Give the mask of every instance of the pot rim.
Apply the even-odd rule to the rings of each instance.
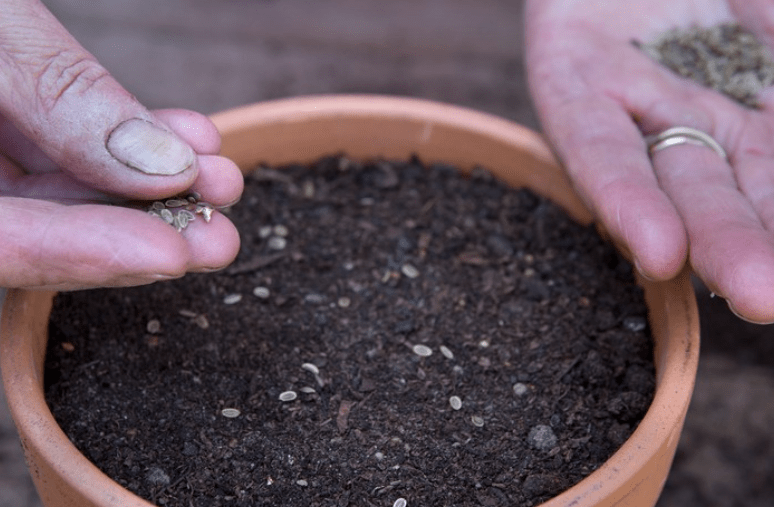
[[[390,150],[389,143],[408,142],[409,149],[422,154],[438,134],[476,135],[494,140],[495,144],[482,149],[497,150],[500,143],[508,146],[512,157],[516,146],[529,155],[530,162],[536,169],[515,183],[526,185],[556,201],[581,223],[591,222],[591,215],[570,188],[567,180],[541,136],[527,128],[489,114],[427,100],[373,95],[325,95],[276,100],[228,110],[211,117],[224,136],[223,151],[244,168],[255,164],[255,153],[247,156],[234,141],[255,136],[256,124],[269,139],[260,138],[279,154],[270,162],[311,161],[321,156],[319,145],[310,150],[295,142],[286,147],[271,146],[300,127],[302,142],[316,131],[327,143],[345,136],[342,146],[350,146],[359,129],[345,129],[343,121],[384,122],[384,137],[363,131],[358,150],[371,156],[402,156],[407,150]],[[671,464],[693,389],[698,362],[699,343],[698,312],[688,269],[669,282],[639,281],[645,291],[656,348],[657,388],[651,407],[630,438],[597,470],[564,492],[540,506],[545,507],[629,504],[641,488],[656,500],[667,474],[654,487],[646,479],[660,467]],[[71,502],[52,505],[112,505],[154,507],[105,475],[71,444],[48,410],[43,393],[43,356],[53,292],[17,289],[9,290],[4,304],[0,329],[0,366],[9,403],[38,491],[44,486],[46,467],[53,469],[80,496]],[[480,149],[470,145],[455,147],[456,141],[439,153],[429,149],[427,158],[447,161],[465,170],[481,162]],[[284,131],[277,139],[268,134],[272,128]],[[409,126],[408,139],[396,131]],[[324,131],[314,130],[320,125],[330,127]],[[310,133],[303,129],[310,124],[314,126]],[[85,482],[85,475],[95,478]],[[503,179],[511,183],[508,173]],[[352,158],[362,158],[361,152]]]

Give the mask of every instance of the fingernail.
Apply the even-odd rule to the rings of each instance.
[[[158,127],[149,121],[135,118],[120,123],[109,135],[106,144],[107,150],[119,161],[129,167],[151,175],[175,175],[181,173],[193,164],[195,155],[192,148],[171,132]]]

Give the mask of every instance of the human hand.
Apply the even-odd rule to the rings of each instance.
[[[71,289],[104,286],[129,286],[182,276],[185,272],[214,270],[229,264],[238,252],[239,240],[235,227],[221,214],[214,213],[210,224],[198,219],[181,232],[143,210],[114,205],[137,200],[151,200],[194,191],[215,207],[231,204],[239,198],[243,184],[240,171],[230,160],[217,156],[221,141],[215,126],[203,115],[183,110],[148,111],[101,67],[37,0],[0,0],[0,165],[0,287]]]
[[[756,34],[769,49],[774,48],[774,7],[765,0],[714,0],[692,1],[655,0],[635,2],[548,0],[526,0],[527,66],[531,92],[545,131],[579,193],[616,243],[631,255],[637,269],[647,278],[661,280],[676,276],[688,258],[695,273],[741,317],[758,323],[774,323],[774,94],[767,88],[760,98],[761,109],[749,109],[716,92],[674,74],[633,46],[632,39],[650,42],[669,29],[737,22]],[[693,127],[710,135],[726,149],[728,162],[708,147],[685,144],[660,150],[649,157],[643,134],[654,134],[675,126]]]

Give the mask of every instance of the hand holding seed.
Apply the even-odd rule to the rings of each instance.
[[[229,159],[218,156],[220,136],[206,116],[183,110],[149,111],[113,79],[109,72],[78,44],[41,3],[35,0],[0,0],[0,58],[4,69],[0,82],[0,227],[0,287],[26,287],[68,289],[104,286],[129,286],[182,276],[187,272],[219,269],[232,261],[240,243],[234,226],[214,209],[236,202],[242,191],[242,175]],[[141,209],[123,206],[132,201],[166,201],[171,195],[198,195],[192,214],[204,219],[173,228]]]
[[[671,279],[689,262],[695,273],[741,317],[759,323],[774,322],[774,119],[774,95],[770,86],[774,41],[770,27],[774,25],[774,13],[768,0],[699,0],[695,1],[651,0],[636,2],[574,2],[567,0],[528,0],[526,4],[526,62],[531,91],[542,126],[578,191],[613,240],[629,254],[640,272],[649,279]],[[723,149],[710,149],[714,143],[677,136],[650,152],[646,136],[662,133],[673,127],[686,127],[707,135]],[[650,51],[659,45],[682,70],[678,73]],[[704,38],[698,44],[686,43],[685,33]],[[729,80],[724,86],[716,86],[719,78]],[[669,37],[676,30],[682,34],[677,39]]]

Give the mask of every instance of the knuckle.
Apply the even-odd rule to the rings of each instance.
[[[36,78],[36,92],[38,100],[44,111],[49,112],[56,108],[59,103],[84,94],[98,82],[110,75],[91,55],[81,50],[60,50],[47,55],[43,60]]]

